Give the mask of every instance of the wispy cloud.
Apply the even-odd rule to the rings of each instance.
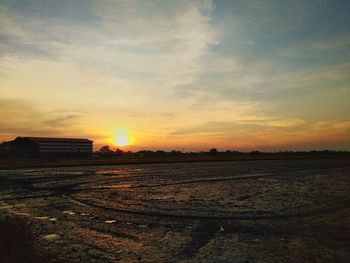
[[[68,125],[72,125],[74,122],[82,116],[75,114],[70,114],[68,115],[59,117],[55,117],[55,118],[43,121],[43,124],[53,127],[60,127]]]
[[[247,129],[258,129],[271,128],[271,127],[276,129],[281,128],[288,128],[300,126],[305,124],[305,121],[298,119],[250,119],[246,120],[238,120],[230,122],[216,121],[209,122],[201,125],[186,128],[175,131],[170,134],[173,135],[182,135],[189,134],[193,135],[198,134],[212,134],[210,133],[219,134],[217,133],[224,134],[233,134],[238,131],[242,132],[240,131]]]
[[[48,112],[34,105],[30,101],[22,100],[18,100],[0,99],[0,109],[1,107],[0,116],[0,135],[9,139],[14,136],[34,135],[38,136],[47,134],[65,136],[84,133],[84,131],[80,125],[80,119],[82,115],[73,113],[75,111],[67,112],[68,111],[60,112],[56,111]]]
[[[349,4],[345,1],[286,1],[282,3],[274,1],[261,2],[256,0],[242,1],[181,0],[177,1],[120,1],[104,0],[98,1],[33,0],[29,1],[5,1],[0,4],[0,54],[1,132],[6,138],[25,130],[30,133],[61,134],[75,133],[90,134],[101,140],[118,127],[133,129],[139,138],[138,145],[176,145],[171,136],[182,140],[185,145],[208,147],[207,139],[222,145],[233,140],[237,143],[253,146],[275,144],[274,138],[279,138],[282,142],[312,139],[312,131],[328,128],[319,124],[338,120],[341,124],[333,126],[340,131],[345,131],[344,125],[348,120],[349,82],[349,17],[346,11]],[[335,140],[339,134],[325,133]],[[254,137],[255,143],[249,141],[244,136]],[[65,132],[61,127],[69,127]],[[205,141],[198,141],[195,136]]]

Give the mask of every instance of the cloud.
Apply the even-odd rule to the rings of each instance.
[[[322,51],[330,49],[334,49],[342,47],[349,46],[350,44],[350,34],[346,34],[346,35],[341,36],[331,39],[327,39],[322,41],[316,42],[315,42],[311,44],[312,48],[314,48],[322,50]]]
[[[79,5],[70,4],[66,2],[59,4],[55,2],[52,7],[41,1],[31,1],[21,13],[18,9],[1,8],[1,29],[3,41],[1,48],[3,55],[31,58],[38,57],[49,59],[50,56],[63,60],[68,60],[75,63],[83,63],[94,66],[117,75],[122,79],[127,79],[137,74],[140,81],[152,80],[151,82],[157,81],[163,84],[167,82],[172,83],[178,81],[180,76],[184,81],[193,79],[193,68],[197,67],[197,60],[206,53],[210,45],[214,43],[214,33],[209,23],[209,14],[211,7],[211,1],[182,1],[165,3],[153,1],[143,2],[141,6],[139,1],[97,1],[83,9],[85,13],[78,12]],[[79,13],[74,21],[72,13]],[[63,10],[70,10],[67,15]],[[83,19],[85,14],[90,19]],[[57,10],[53,8],[57,5]]]
[[[0,6],[0,37],[1,41],[0,48],[0,57],[32,58],[41,58],[46,59],[53,57],[57,48],[53,42],[47,41],[47,35],[40,32],[44,25],[40,20],[30,17],[22,15],[14,11],[9,10],[3,6]]]
[[[245,130],[257,129],[258,130],[264,130],[264,128],[272,128],[276,129],[287,128],[289,129],[293,127],[304,125],[305,121],[297,119],[277,119],[260,118],[256,119],[238,120],[229,122],[219,121],[213,121],[197,126],[182,129],[169,133],[172,135],[184,135],[188,134],[192,135],[201,134],[233,134],[238,131],[241,132]]]
[[[0,116],[0,137],[9,139],[9,137],[18,136],[34,135],[39,136],[51,135],[60,136],[70,136],[84,133],[84,129],[80,125],[79,119],[80,119],[82,115],[73,113],[57,112],[58,111],[47,112],[32,104],[30,101],[20,100],[0,99],[0,109],[1,107]]]
[[[82,116],[75,114],[71,114],[64,116],[56,117],[52,119],[44,121],[42,123],[49,126],[54,127],[60,127],[65,126],[66,128],[66,125],[70,125],[75,124],[73,123],[81,117]]]
[[[287,142],[286,137],[304,138],[301,134],[311,134],[312,126],[323,121],[338,120],[344,122],[348,119],[349,79],[348,47],[349,43],[347,24],[348,16],[342,3],[337,3],[332,10],[330,1],[317,2],[293,1],[282,3],[271,1],[261,2],[256,0],[240,1],[181,0],[177,1],[116,1],[108,0],[94,1],[42,0],[20,1],[5,1],[0,8],[0,92],[3,97],[0,114],[3,134],[15,134],[26,129],[29,133],[62,134],[100,134],[100,139],[114,129],[127,127],[137,131],[141,141],[157,143],[157,139],[173,143],[171,136],[183,139],[192,138],[196,145],[209,145],[196,140],[195,136],[224,144],[234,139],[252,145],[245,137],[256,138],[256,145],[267,145],[269,139],[273,144],[275,137]],[[324,17],[336,17],[330,21]],[[339,130],[345,130],[343,126],[337,126]]]
[[[166,2],[160,1],[148,1],[140,3],[139,1],[98,1],[88,4],[66,1],[62,3],[54,1],[51,7],[43,1],[34,0],[26,3],[25,7],[17,5],[1,7],[1,37],[6,41],[2,41],[0,52],[4,58],[0,64],[0,71],[9,81],[1,83],[4,88],[12,80],[18,83],[18,87],[6,93],[23,93],[24,82],[28,83],[27,77],[36,82],[33,90],[37,97],[47,101],[53,97],[42,90],[51,88],[57,96],[55,100],[65,100],[74,99],[84,92],[87,103],[111,105],[126,102],[132,107],[138,105],[160,103],[173,103],[174,87],[199,82],[202,60],[216,41],[216,36],[210,21],[210,14],[213,7],[212,2],[207,0]],[[97,86],[101,95],[88,97]],[[45,84],[50,82],[50,88]],[[64,11],[69,10],[67,15]]]
[[[189,127],[185,129],[180,129],[169,134],[169,136],[174,143],[177,142],[181,143],[191,141],[196,145],[196,149],[208,149],[213,147],[217,147],[221,150],[229,149],[246,150],[255,150],[257,149],[270,151],[273,150],[308,150],[319,149],[317,150],[330,149],[345,150],[349,148],[350,144],[350,125],[349,121],[340,120],[336,121],[330,120],[310,123],[306,123],[300,120],[269,120],[247,121],[243,120],[240,122],[221,122],[215,121],[196,126]],[[284,126],[278,124],[282,122]]]

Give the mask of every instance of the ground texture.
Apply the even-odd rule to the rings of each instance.
[[[4,170],[0,171],[0,213],[25,218],[32,223],[37,249],[59,262],[349,262],[350,254],[350,159],[324,159],[323,160],[235,161],[231,162],[146,164],[117,166]]]

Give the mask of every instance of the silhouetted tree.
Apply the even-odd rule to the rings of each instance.
[[[123,156],[124,155],[124,151],[118,148],[115,150],[115,154],[118,156]]]
[[[250,155],[255,156],[263,155],[262,154],[262,152],[255,150],[257,151],[252,151],[251,150]]]
[[[99,151],[102,153],[109,152],[111,151],[109,146],[107,145],[105,145],[101,147]]]
[[[104,147],[103,145],[97,153],[103,156],[110,156],[116,153],[113,152],[115,151],[112,151],[108,145],[104,145]]]
[[[213,148],[209,150],[209,154],[212,155],[217,155],[218,153],[217,149],[215,148]]]

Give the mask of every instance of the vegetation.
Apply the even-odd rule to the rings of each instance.
[[[219,161],[256,160],[303,159],[334,158],[350,158],[350,152],[346,151],[331,151],[327,150],[319,151],[286,151],[268,152],[258,151],[244,152],[232,150],[220,151],[215,148],[209,149],[208,151],[192,152],[185,152],[176,150],[168,151],[158,150],[154,151],[148,150],[143,150],[135,152],[128,151],[124,151],[118,148],[114,149],[107,145],[104,146],[90,156],[54,155],[37,155],[30,144],[19,138],[16,143],[19,145],[23,144],[27,145],[25,152],[20,152],[20,148],[12,147],[13,151],[6,151],[9,142],[0,144],[0,169],[32,168],[41,167],[58,167],[81,166],[107,165],[124,164],[154,163],[173,162],[196,162]]]
[[[213,148],[208,151],[192,152],[184,152],[176,150],[168,151],[158,150],[154,151],[148,150],[142,150],[137,152],[133,152],[129,151],[126,152],[118,148],[114,150],[107,145],[101,147],[99,151],[95,151],[94,156],[103,157],[110,157],[114,156],[125,157],[203,157],[207,156],[212,157],[212,156],[221,157],[249,158],[258,158],[256,157],[265,158],[275,158],[284,157],[288,158],[293,157],[320,157],[343,156],[350,156],[350,152],[346,151],[332,151],[328,150],[316,151],[285,151],[267,152],[259,151],[255,150],[250,152],[244,152],[232,150],[218,151],[217,148]]]

